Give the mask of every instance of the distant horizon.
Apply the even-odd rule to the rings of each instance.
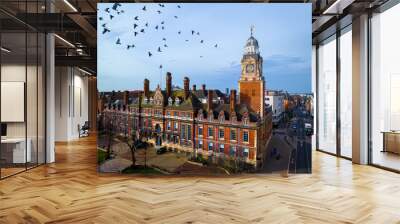
[[[263,72],[266,84],[266,90],[280,90],[290,93],[311,93],[311,4],[276,4],[254,3],[218,4],[214,3],[206,4],[166,4],[165,9],[158,8],[158,4],[150,3],[122,3],[121,7],[126,13],[117,14],[110,10],[114,16],[112,20],[108,18],[109,14],[104,11],[107,7],[111,8],[113,3],[98,3],[99,14],[98,27],[106,26],[111,32],[102,34],[103,29],[98,29],[98,87],[100,92],[111,91],[139,90],[143,88],[143,80],[147,77],[150,81],[150,89],[154,90],[160,82],[163,89],[165,88],[165,75],[167,71],[171,72],[173,77],[173,85],[183,86],[183,77],[187,76],[190,80],[190,89],[194,83],[199,90],[202,84],[206,84],[207,88],[219,90],[224,93],[226,89],[238,89],[238,82],[241,71],[240,61],[243,54],[243,48],[250,35],[250,26],[255,25],[254,37],[259,41],[261,55],[264,59]],[[137,36],[133,36],[133,27],[135,23],[139,24],[137,30],[144,28],[144,33],[139,32]],[[153,29],[156,25],[160,26],[161,21],[165,22],[165,30],[160,31]],[[156,48],[165,43],[169,45],[158,52]],[[126,50],[126,45],[135,44],[135,49]],[[190,34],[190,30],[195,30],[199,35]],[[158,9],[162,10],[161,14],[154,13]],[[118,38],[122,44],[117,46]],[[182,30],[181,36],[176,33]],[[134,16],[138,16],[138,20],[134,20]],[[141,10],[145,5],[147,10]],[[147,55],[151,50],[152,56]],[[204,44],[199,43],[204,39]],[[177,9],[177,5],[183,6]],[[165,42],[161,40],[166,38]]]

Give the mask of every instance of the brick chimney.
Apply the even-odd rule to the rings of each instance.
[[[202,90],[205,96],[206,90],[206,85],[204,84],[202,84]]]
[[[185,98],[186,100],[189,96],[190,91],[189,90],[190,81],[188,77],[184,77],[184,92]]]
[[[192,87],[192,91],[196,91],[196,85],[193,85]]]
[[[168,99],[172,94],[172,76],[170,72],[167,72],[166,77],[166,93]]]
[[[208,98],[207,103],[208,101],[208,106],[207,104],[208,108],[207,107],[208,111],[209,113],[212,109],[213,105],[212,98],[213,100],[213,92],[212,90],[208,90],[208,96],[207,96]]]
[[[230,111],[231,113],[235,111],[236,99],[236,90],[232,89],[231,91],[230,89]]]
[[[123,99],[124,105],[128,105],[129,103],[129,91],[124,91],[123,95]]]
[[[144,95],[145,97],[149,97],[149,80],[148,79],[144,79]]]

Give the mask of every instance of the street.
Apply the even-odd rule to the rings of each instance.
[[[282,122],[273,130],[273,135],[267,149],[267,154],[265,159],[264,172],[270,172],[287,171],[290,173],[311,173],[311,137],[306,134],[305,123],[312,124],[312,119],[305,111],[304,107],[300,106],[293,109],[293,117],[288,123]]]

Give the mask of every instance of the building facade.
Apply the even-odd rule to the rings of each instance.
[[[283,118],[284,114],[284,94],[280,91],[266,91],[265,97],[265,101],[267,108],[270,107],[272,111],[273,115],[273,117],[272,119],[273,125],[278,125]]]
[[[265,83],[262,73],[262,58],[260,54],[257,40],[251,35],[246,44],[242,62],[242,71],[239,83],[239,93],[232,89],[229,94],[225,94],[218,90],[206,89],[204,83],[199,91],[194,84],[191,89],[189,77],[184,77],[183,84],[184,88],[179,90],[172,90],[172,73],[166,73],[166,88],[162,90],[159,86],[153,91],[149,91],[149,80],[145,79],[143,93],[141,97],[127,107],[119,107],[115,106],[106,108],[104,112],[106,119],[113,119],[114,124],[118,125],[119,134],[128,134],[141,133],[150,137],[159,136],[162,140],[159,144],[185,151],[201,154],[207,157],[211,156],[241,159],[258,168],[263,165],[265,154],[272,130],[272,114],[270,110],[266,110],[264,99]]]

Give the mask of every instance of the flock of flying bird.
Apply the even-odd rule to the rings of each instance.
[[[144,26],[140,27],[139,25],[141,21],[139,16],[135,16],[134,19],[133,29],[133,33],[134,37],[140,34],[144,34],[146,30],[150,28],[149,22],[144,22]],[[107,7],[104,11],[108,14],[110,21],[114,18],[116,14],[119,15],[126,12],[123,9],[119,10],[122,5],[119,3],[114,3],[111,8]],[[165,36],[162,40],[162,45],[157,47],[157,52],[163,52],[163,48],[168,48]],[[164,20],[161,23],[154,26],[154,30],[164,30],[166,29]],[[108,26],[107,28],[107,23],[103,23],[102,26],[103,29],[102,34],[105,34],[112,31]],[[156,12],[159,14],[162,14],[161,8],[162,10],[165,6],[165,4],[158,4],[159,8]],[[191,36],[200,36],[200,31],[191,30]],[[135,48],[135,44],[126,44],[126,49],[129,50]],[[115,44],[118,45],[122,45],[121,39],[119,37]],[[150,51],[147,52],[148,57],[152,57],[153,53]],[[149,9],[145,6],[140,10],[145,11],[149,11]],[[180,35],[182,34],[182,31],[178,29],[177,34]],[[99,17],[99,21],[104,21],[105,18]],[[219,44],[214,44],[213,47],[217,48]],[[201,39],[199,42],[202,44],[205,42]],[[181,9],[181,6],[177,4],[177,8]],[[178,20],[178,16],[175,15],[174,18]],[[185,42],[189,42],[189,39],[185,39]],[[200,56],[201,59],[204,56]],[[160,65],[160,69],[163,67]]]

